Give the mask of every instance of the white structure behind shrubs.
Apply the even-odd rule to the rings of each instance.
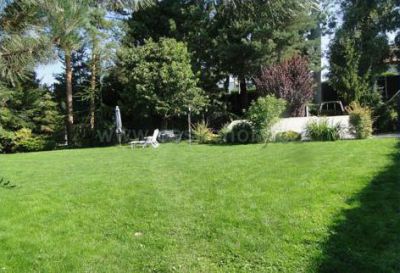
[[[289,118],[284,118],[277,122],[271,129],[272,135],[274,138],[276,134],[289,131],[293,131],[301,134],[303,140],[307,140],[306,132],[306,128],[309,123],[315,121],[327,120],[330,125],[334,126],[340,123],[342,128],[341,139],[354,139],[354,136],[350,133],[349,115],[345,115],[343,116],[318,117],[311,117]]]

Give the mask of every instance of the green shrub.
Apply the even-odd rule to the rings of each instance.
[[[26,152],[41,151],[45,149],[46,145],[46,141],[43,139],[38,137],[34,137],[31,130],[29,129],[23,128],[15,132],[15,151],[20,152]]]
[[[301,134],[293,131],[285,131],[287,132],[282,132],[275,135],[275,141],[280,142],[289,142],[300,141],[302,137]]]
[[[46,145],[46,141],[40,138],[36,137],[33,137],[28,139],[22,140],[17,142],[16,149],[17,152],[30,152],[41,151],[45,150]]]
[[[4,129],[0,126],[0,152],[3,153],[9,153],[13,151],[15,144],[15,134],[12,132],[8,131]]]
[[[286,110],[286,101],[282,99],[279,99],[274,96],[267,96],[258,99],[257,101],[253,102],[248,111],[247,114],[249,120],[254,126],[255,133],[258,139],[264,141],[269,141],[271,138],[271,127],[275,124]]]
[[[43,146],[43,151],[48,151],[55,150],[57,146],[57,142],[53,139],[49,138],[45,139],[42,140],[45,141],[44,148]]]
[[[238,120],[231,122],[229,125],[224,127],[220,132],[220,134],[222,137],[223,142],[231,144],[246,144],[255,142],[255,132],[252,123],[246,120]]]
[[[370,108],[366,107],[362,107],[359,103],[354,102],[346,109],[349,113],[350,117],[350,128],[351,132],[356,138],[361,139],[365,139],[371,136],[373,131],[373,129],[372,112]]]
[[[227,141],[226,142],[226,137],[230,131],[229,125],[231,124],[229,123],[226,124],[219,130],[218,135],[218,141],[221,143],[226,143]]]
[[[203,122],[202,122],[195,124],[193,127],[193,133],[195,136],[199,144],[204,144],[216,142],[218,136],[214,134],[210,128],[209,128],[207,123]]]
[[[335,141],[340,139],[340,136],[342,131],[342,127],[339,123],[331,127],[326,119],[323,120],[317,121],[313,121],[308,124],[306,128],[306,133],[308,137],[312,140],[317,141]]]
[[[397,103],[398,102],[394,101],[388,104],[383,103],[383,102],[378,104],[377,106],[374,106],[373,117],[374,115],[374,125],[377,131],[377,132],[381,133],[394,132],[399,130],[398,125],[398,119],[399,115],[397,107]]]

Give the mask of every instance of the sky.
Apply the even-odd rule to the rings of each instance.
[[[37,79],[43,84],[49,85],[49,86],[56,82],[56,80],[54,76],[55,74],[59,74],[63,72],[64,68],[62,63],[58,61],[45,65],[41,65],[37,66],[35,70],[37,74]]]

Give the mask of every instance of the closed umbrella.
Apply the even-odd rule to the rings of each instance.
[[[121,144],[121,136],[123,132],[122,127],[122,123],[121,114],[120,110],[118,106],[116,106],[115,111],[115,116],[116,128],[116,132],[118,139],[120,146]]]

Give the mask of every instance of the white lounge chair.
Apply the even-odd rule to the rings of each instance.
[[[145,137],[145,139],[141,141],[134,141],[130,142],[131,148],[133,149],[137,147],[135,146],[140,146],[143,148],[144,148],[150,145],[154,148],[158,148],[160,144],[158,143],[157,138],[159,134],[159,129],[156,129],[153,134],[153,135],[149,137]]]

